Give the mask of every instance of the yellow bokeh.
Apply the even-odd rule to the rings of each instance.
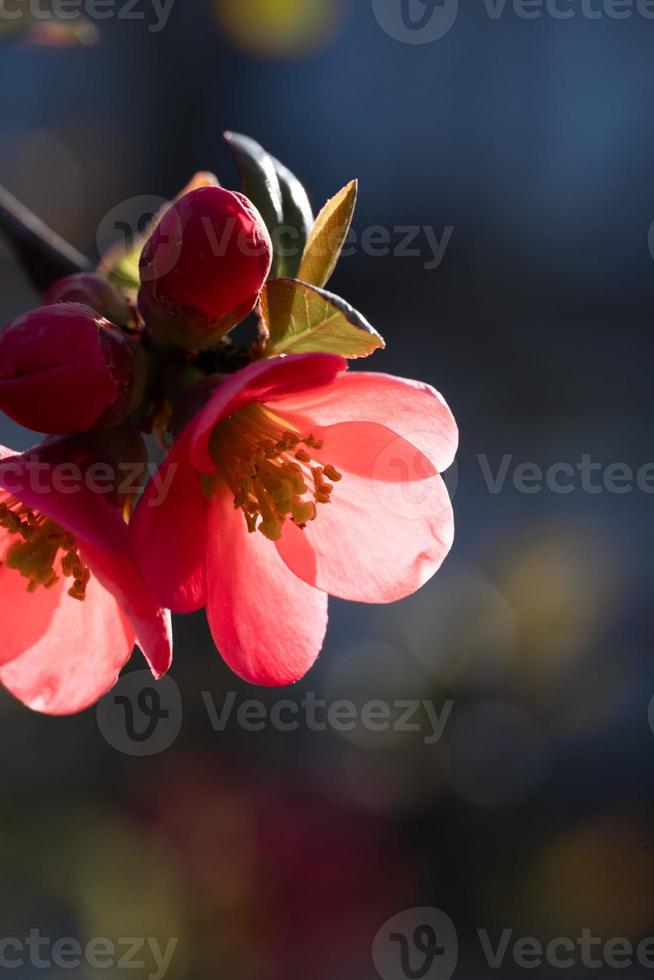
[[[523,869],[525,877],[516,903],[527,920],[520,925],[529,930],[536,921],[548,933],[575,937],[584,928],[590,928],[605,941],[613,937],[624,936],[635,939],[650,935],[654,924],[651,901],[654,878],[654,854],[651,847],[651,822],[648,814],[624,811],[604,813],[552,839],[539,853],[535,863]]]
[[[340,0],[246,0],[209,0],[220,28],[237,46],[257,54],[286,57],[301,55],[323,44],[331,35],[340,18],[342,7]]]

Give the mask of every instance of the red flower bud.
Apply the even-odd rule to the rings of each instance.
[[[120,326],[127,326],[134,320],[128,300],[114,285],[101,275],[94,273],[77,273],[59,280],[49,289],[44,298],[44,304],[49,305],[62,302],[83,304],[113,323]]]
[[[271,268],[272,243],[263,219],[253,204],[243,195],[217,187],[204,187],[186,194],[168,209],[156,227],[142,253],[140,268],[142,285],[139,295],[139,307],[153,336],[165,344],[191,349],[211,346],[252,311]]]
[[[15,319],[0,332],[0,409],[21,425],[40,432],[63,434],[111,428],[123,421],[138,403],[142,395],[146,364],[144,350],[119,329],[87,307],[79,304],[63,303],[36,309]]]

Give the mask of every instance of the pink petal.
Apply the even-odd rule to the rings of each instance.
[[[2,613],[0,629],[0,666],[19,656],[36,643],[49,628],[61,597],[56,590],[39,589],[36,593],[30,594],[27,590],[27,580],[16,571],[3,565],[0,569],[0,595],[2,603]],[[17,539],[0,528],[0,559],[3,563],[7,550]]]
[[[165,607],[180,613],[189,613],[204,607],[206,594],[205,557],[209,506],[198,473],[187,463],[188,435],[184,434],[159,470],[157,484],[151,481],[134,513],[129,529],[133,552],[151,593]],[[172,476],[170,488],[165,494],[161,490]]]
[[[458,447],[458,430],[453,416],[443,397],[432,387],[423,383],[382,374],[352,372],[336,378],[329,385],[311,393],[288,396],[278,408],[281,415],[288,412],[310,418],[317,427],[329,426],[342,422],[364,421],[373,422],[386,426],[415,446],[431,460],[439,472],[446,470],[452,463]]]
[[[310,433],[325,444],[321,450],[311,449],[312,458],[322,465],[333,464],[340,470],[384,483],[389,482],[406,484],[409,493],[409,484],[425,480],[436,475],[437,471],[431,460],[410,442],[383,425],[371,422],[347,422],[325,427],[316,426],[310,419],[284,412],[283,418],[302,433]]]
[[[68,583],[63,579],[51,590],[57,600],[48,628],[40,637],[26,647],[25,652],[0,669],[0,682],[17,698],[33,710],[54,715],[72,714],[92,705],[114,685],[121,669],[129,657],[134,645],[134,635],[128,622],[121,613],[113,596],[93,577],[88,587],[86,600],[82,603],[67,596]]]
[[[257,361],[227,378],[217,389],[190,425],[191,437],[190,447],[192,464],[202,473],[213,473],[216,469],[209,452],[209,443],[213,429],[218,422],[249,404],[274,402],[299,393],[313,392],[333,384],[336,378],[347,370],[347,363],[343,358],[329,354],[312,353],[308,354],[280,356]]]
[[[318,517],[302,531],[287,521],[278,549],[289,568],[304,581],[334,596],[358,602],[383,603],[395,601],[415,592],[437,571],[452,546],[454,531],[453,511],[446,487],[429,460],[410,443],[378,425],[352,423],[318,430],[326,442],[320,456],[340,470],[343,479],[335,484],[331,504],[318,504]]]
[[[81,479],[75,486],[69,475],[64,481],[59,478],[57,467],[70,462],[63,457],[57,463],[56,450],[46,442],[26,454],[10,456],[0,459],[0,488],[26,506],[45,515],[80,539],[111,551],[125,551],[128,546],[127,526],[116,509],[103,494],[94,493]],[[72,493],[66,487],[74,488]]]
[[[207,562],[208,592],[207,616],[214,640],[221,654],[232,670],[246,681],[263,686],[281,686],[298,680],[310,669],[320,652],[327,625],[327,596],[298,580],[285,566],[272,543],[259,533],[249,534],[242,515],[235,511],[227,493],[214,498],[210,514]]]
[[[172,661],[172,627],[170,613],[156,604],[144,584],[130,556],[115,556],[90,545],[85,545],[80,550],[81,557],[87,563],[93,574],[115,597],[130,622],[138,643],[156,679],[160,679],[168,670]]]

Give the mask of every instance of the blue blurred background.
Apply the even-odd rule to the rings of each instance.
[[[0,696],[2,751],[0,936],[25,937],[33,927],[50,937],[179,937],[168,977],[230,976],[236,980],[366,980],[377,976],[371,950],[378,928],[403,909],[433,905],[449,914],[459,934],[458,977],[488,974],[476,929],[540,937],[642,938],[654,934],[652,820],[654,739],[647,713],[653,693],[652,488],[635,476],[653,460],[651,371],[654,265],[648,241],[654,216],[654,132],[648,116],[654,85],[654,20],[599,15],[524,19],[509,5],[494,19],[483,3],[466,5],[444,37],[421,44],[396,36],[397,9],[372,0],[176,0],[161,31],[146,0],[143,20],[109,17],[80,38],[6,31],[0,49],[0,181],[63,235],[94,258],[108,244],[106,215],[116,209],[136,222],[143,199],[171,198],[198,169],[214,170],[227,186],[237,186],[237,172],[219,134],[229,128],[253,135],[305,181],[315,208],[355,175],[361,183],[356,232],[382,225],[399,247],[402,226],[428,227],[445,247],[439,264],[422,229],[411,246],[419,254],[373,255],[358,247],[343,259],[331,286],[360,309],[385,337],[389,348],[364,366],[430,381],[446,395],[460,423],[463,445],[450,480],[458,526],[454,550],[440,573],[418,596],[388,608],[332,604],[328,642],[317,667],[289,696],[298,702],[309,690],[326,701],[418,699],[451,709],[441,740],[426,745],[427,723],[420,732],[244,731],[233,718],[223,732],[213,730],[205,691],[219,708],[228,692],[273,704],[280,696],[247,689],[222,666],[201,616],[178,621],[174,677],[184,706],[176,738],[154,755],[134,756],[102,734],[94,710],[72,719],[47,720]],[[0,253],[0,307],[3,322],[39,302],[5,248]],[[570,464],[576,474],[553,483],[520,483],[525,462],[552,476],[554,464]],[[124,969],[85,966],[76,970],[48,967],[51,976],[122,977]],[[616,493],[605,478],[616,462],[629,466],[633,481]],[[0,441],[24,449],[31,438],[2,422]],[[27,962],[14,976],[43,976],[43,969]],[[592,458],[593,485],[576,468]],[[503,974],[521,974],[508,952]],[[589,969],[577,959],[567,973],[577,977]],[[384,980],[402,980],[390,960]],[[133,977],[155,973],[149,960]],[[546,963],[537,975],[561,972]],[[504,464],[504,483],[491,484]]]

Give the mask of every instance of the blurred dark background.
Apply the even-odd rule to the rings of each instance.
[[[402,226],[427,227],[448,244],[437,268],[425,233],[411,245],[421,254],[376,256],[358,248],[342,260],[332,284],[384,334],[389,348],[362,366],[426,380],[445,393],[463,434],[458,464],[449,477],[459,531],[445,567],[419,595],[389,608],[332,604],[328,640],[318,665],[298,688],[277,695],[249,689],[230,674],[214,651],[202,616],[178,621],[174,678],[184,711],[174,743],[147,757],[121,751],[122,739],[101,734],[94,709],[72,719],[42,719],[1,695],[2,764],[0,936],[101,937],[180,937],[167,976],[177,979],[224,976],[239,980],[365,980],[376,977],[372,940],[386,921],[406,909],[429,905],[448,913],[459,935],[458,977],[488,975],[477,929],[541,938],[594,936],[637,942],[654,933],[653,883],[654,741],[647,710],[654,691],[651,490],[635,476],[653,460],[651,375],[654,263],[647,240],[654,217],[654,130],[649,122],[654,85],[654,20],[583,15],[524,19],[509,5],[494,19],[483,3],[466,5],[447,34],[428,44],[407,43],[367,0],[176,0],[161,31],[147,1],[140,0],[144,21],[114,16],[96,24],[95,45],[7,30],[0,48],[0,180],[62,235],[94,257],[109,244],[106,217],[115,207],[136,222],[143,199],[171,198],[199,168],[214,170],[228,187],[238,180],[220,133],[228,128],[251,134],[295,171],[308,186],[315,209],[354,175],[362,182],[355,230],[384,226],[399,246]],[[233,716],[223,732],[213,730],[205,691],[220,709],[225,698],[299,701],[309,690],[327,702],[414,699],[453,705],[441,740],[426,745],[431,730],[382,732],[244,731]],[[0,307],[3,321],[39,303],[5,249],[0,252]],[[592,488],[580,473],[527,493],[515,475],[519,464],[580,466],[589,456],[595,465]],[[48,969],[51,976],[123,976],[123,968]],[[629,467],[634,479],[618,493],[605,478],[616,462]],[[1,423],[0,441],[24,449],[32,437]],[[389,957],[383,980],[406,977]],[[43,969],[27,963],[14,976],[42,976]],[[568,975],[593,972],[577,955]],[[547,962],[531,973],[554,976],[561,970]],[[521,974],[508,951],[502,974]],[[505,458],[502,488],[488,486]],[[646,977],[648,968],[635,962],[628,974]],[[154,974],[152,963],[129,976]]]

